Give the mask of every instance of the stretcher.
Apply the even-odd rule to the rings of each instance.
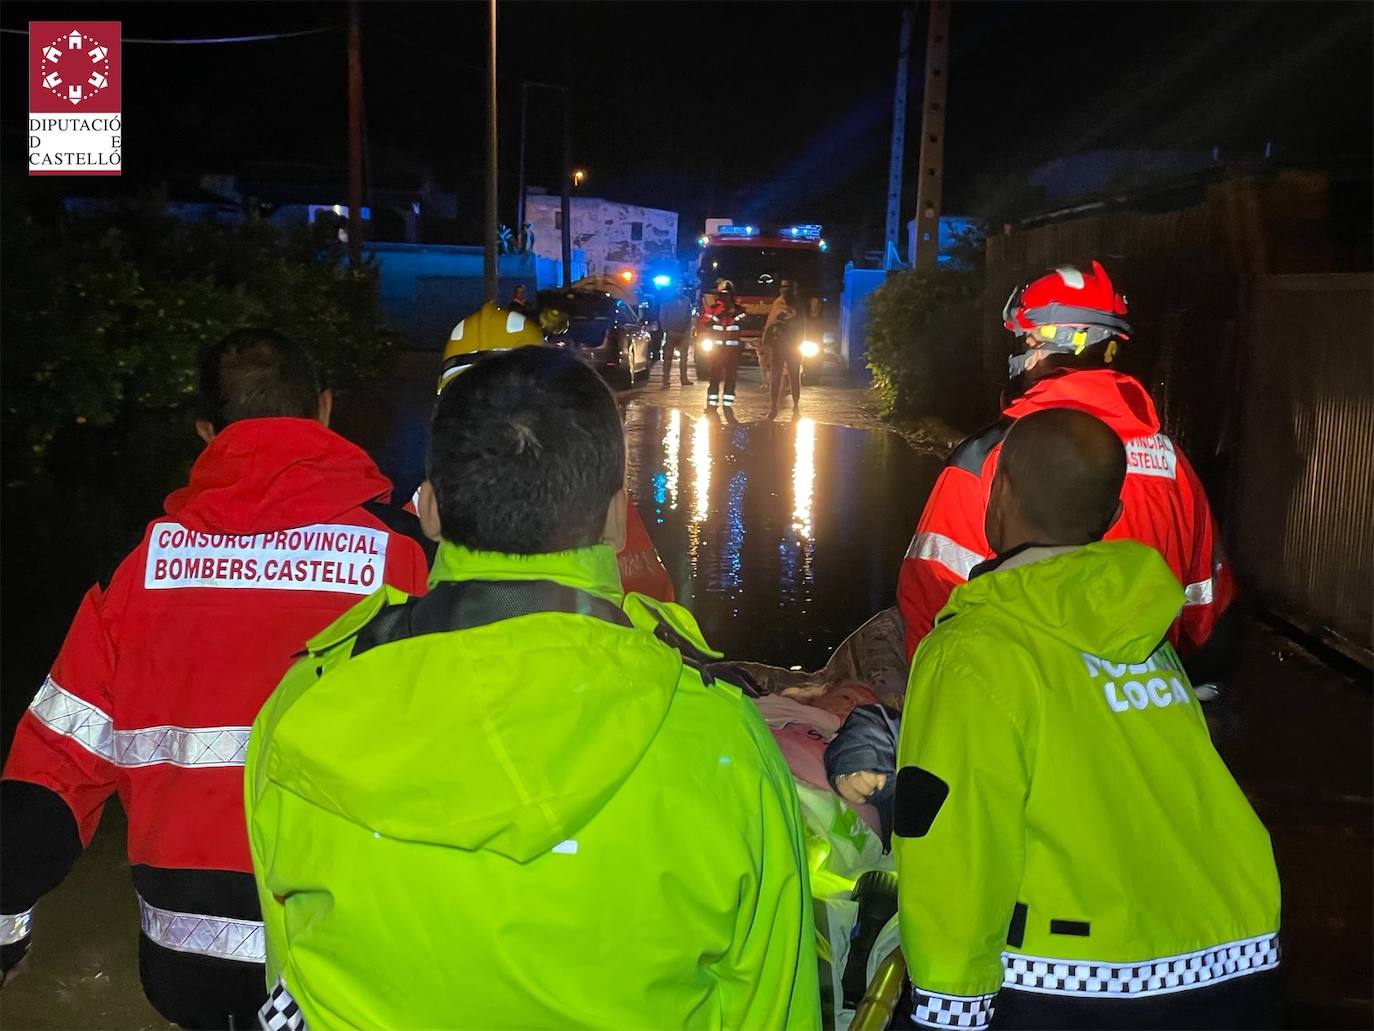
[[[883,850],[876,813],[868,806],[851,806],[828,786],[820,755],[853,706],[878,701],[900,707],[906,681],[901,622],[892,609],[871,618],[835,650],[825,667],[815,672],[792,671],[750,663],[730,663],[745,672],[762,695],[755,700],[792,771],[802,816],[816,923],[824,1031],[870,1031],[890,1025],[904,987],[906,971],[899,945],[896,911],[896,877],[892,857]]]

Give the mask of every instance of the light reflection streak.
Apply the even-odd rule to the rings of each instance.
[[[691,461],[694,475],[693,490],[693,507],[692,521],[696,523],[704,522],[708,517],[710,509],[711,459],[711,423],[707,416],[703,415],[697,418],[693,430]]]
[[[815,473],[814,457],[815,443],[815,422],[809,418],[803,418],[796,423],[795,454],[792,482],[794,499],[793,528],[803,539],[809,541],[812,537],[812,507]]]
[[[670,509],[676,510],[680,468],[681,426],[682,413],[672,408],[668,413],[668,422],[664,437],[664,461],[665,489]]]
[[[728,488],[728,505],[726,517],[726,536],[724,544],[724,567],[721,585],[726,589],[734,589],[740,586],[741,559],[744,530],[742,509],[747,477],[745,470],[738,470],[731,479]]]

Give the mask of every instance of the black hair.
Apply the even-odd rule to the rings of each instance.
[[[304,348],[273,330],[248,328],[234,331],[204,351],[200,362],[196,418],[212,423],[217,432],[234,422],[246,419],[278,417],[318,418],[321,387],[314,363]]]
[[[1082,544],[1100,539],[1110,527],[1118,505],[1126,472],[1126,453],[1118,435],[1097,418],[1075,409],[1047,409],[1027,415],[1013,424],[1003,444],[998,460],[999,474],[1006,475],[1017,509],[1038,533],[1037,541],[1048,544]]]
[[[591,546],[600,540],[610,502],[625,482],[625,446],[619,413],[610,390],[590,367],[562,349],[529,346],[487,356],[453,379],[441,395],[433,419],[427,469],[438,507],[443,538],[471,549],[516,554],[538,554]]]

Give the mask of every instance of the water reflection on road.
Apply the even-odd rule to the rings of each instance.
[[[728,423],[713,415],[634,400],[625,407],[629,488],[684,602],[693,609],[710,641],[730,655],[783,665],[818,666],[843,636],[875,611],[893,602],[897,569],[920,508],[939,467],[938,459],[916,453],[892,433],[820,424],[808,418],[781,422]]]

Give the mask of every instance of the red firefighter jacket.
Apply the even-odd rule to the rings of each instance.
[[[955,587],[965,582],[973,566],[992,557],[984,532],[984,515],[1002,441],[1013,420],[1042,409],[1073,408],[1097,417],[1117,432],[1127,449],[1127,474],[1122,493],[1123,513],[1105,539],[1134,539],[1158,550],[1185,590],[1186,604],[1170,636],[1186,655],[1204,645],[1218,618],[1234,597],[1235,587],[1203,487],[1182,452],[1163,434],[1150,396],[1137,380],[1112,370],[1063,370],[1041,380],[1005,409],[1003,421],[958,445],[937,479],[902,564],[898,586],[898,603],[905,624],[908,661]]]
[[[702,322],[705,330],[717,336],[719,346],[735,347],[740,345],[743,324],[748,314],[744,307],[737,304],[727,307],[721,300],[716,300],[703,313]]]
[[[27,911],[62,875],[94,833],[105,801],[116,790],[128,817],[127,853],[140,895],[144,935],[166,949],[237,961],[261,961],[261,929],[256,912],[235,912],[254,898],[242,805],[244,752],[253,719],[306,640],[384,582],[411,593],[425,591],[427,569],[417,541],[388,527],[391,485],[362,450],[310,419],[271,418],[235,422],[214,438],[195,463],[187,486],[172,493],[136,548],[119,566],[105,591],[94,586],[84,598],[49,675],[19,725],[3,774],[6,800],[0,945],[21,944],[28,931]],[[187,925],[185,914],[238,920],[231,929]]]
[[[661,560],[646,528],[634,505],[630,504],[627,511],[626,542],[617,557],[623,591],[641,593],[660,601],[675,602],[675,593],[672,581]]]

